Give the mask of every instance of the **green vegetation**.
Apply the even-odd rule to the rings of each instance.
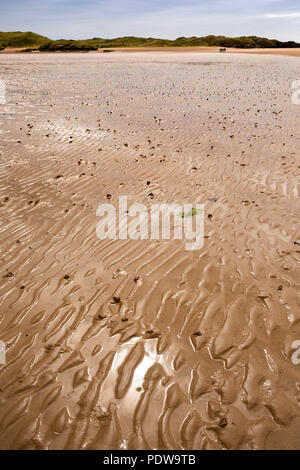
[[[298,44],[293,41],[283,42],[273,39],[262,38],[254,36],[233,38],[229,38],[224,36],[215,36],[211,35],[204,37],[181,37],[174,40],[147,38],[125,37],[110,39],[95,38],[91,40],[87,40],[88,43],[96,43],[101,44],[105,47],[165,47],[169,46],[182,47],[213,47],[211,46],[220,47],[251,48],[275,48],[300,47],[300,44]]]
[[[233,38],[229,38],[224,36],[217,36],[209,35],[211,36],[202,37],[196,38],[198,37],[184,38],[186,37],[179,38],[174,41],[174,45],[183,46],[209,46],[243,48],[279,48],[296,47],[300,47],[300,45],[292,41],[286,42],[282,42],[275,39],[270,39],[253,36],[245,36]]]
[[[55,41],[49,40],[40,46],[39,50],[43,52],[54,52],[58,51],[67,52],[86,51],[97,50],[100,44],[94,44],[88,41],[61,40]]]
[[[190,47],[230,47],[247,49],[248,48],[291,48],[300,47],[300,44],[293,41],[284,42],[274,39],[270,39],[253,36],[245,36],[233,38],[211,35],[204,37],[181,37],[174,40],[150,38],[141,38],[132,36],[110,39],[96,38],[84,40],[66,40],[62,39],[53,41],[44,36],[38,35],[31,32],[0,32],[0,50],[7,47],[24,48],[39,48],[40,51],[84,51],[97,50],[100,45],[105,48],[128,47]]]
[[[0,46],[5,47],[3,48],[10,47],[16,48],[27,47],[37,47],[41,45],[48,40],[46,37],[30,32],[0,32]]]

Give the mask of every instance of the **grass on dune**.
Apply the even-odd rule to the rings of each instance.
[[[57,40],[52,40],[44,36],[36,34],[32,32],[0,32],[0,50],[4,48],[37,48],[41,51],[84,51],[97,50],[101,44],[104,48],[121,47],[202,47],[230,47],[246,49],[249,48],[289,48],[300,47],[300,44],[293,41],[284,42],[274,39],[270,39],[253,36],[246,36],[231,38],[223,36],[217,36],[211,35],[203,37],[180,37],[174,40],[164,39],[136,37],[132,36],[109,39],[105,39],[97,37],[91,39],[81,40],[67,40],[63,39]]]

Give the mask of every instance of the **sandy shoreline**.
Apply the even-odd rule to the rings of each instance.
[[[96,52],[81,52],[84,54],[94,54],[103,53],[103,50],[112,52],[133,53],[172,53],[219,53],[219,47],[135,47],[130,47],[126,48],[108,48],[102,50],[100,49]],[[247,49],[227,48],[227,53],[250,54],[266,54],[286,56],[296,57],[300,57],[300,48],[279,48],[273,49],[269,48],[261,49]],[[19,53],[25,48],[11,48],[0,51],[0,54],[10,54]],[[36,54],[40,52],[35,51],[26,53],[27,54]],[[44,52],[41,54],[52,54],[54,53]],[[60,52],[53,54],[61,54]]]
[[[0,339],[6,343],[7,364],[0,366],[0,449],[296,449],[300,447],[299,366],[292,362],[293,342],[300,339],[299,281],[300,107],[291,103],[292,82],[300,77],[300,63],[297,58],[254,54],[114,53],[99,57],[95,54],[3,54],[0,58],[0,80],[6,81],[6,105],[0,105],[0,239],[1,259],[0,282]],[[96,235],[98,205],[109,202],[116,204],[121,194],[137,204],[197,202],[205,205],[205,237],[203,249],[189,253],[181,240],[99,240]]]
[[[156,47],[158,48],[113,48],[117,51],[122,52],[149,52],[172,53],[196,53],[194,52],[203,53],[219,53],[219,47],[184,47],[180,48],[176,47],[170,47],[162,48]],[[227,48],[227,53],[232,53],[259,54],[267,54],[289,56],[300,57],[300,48],[291,48],[285,49],[281,48],[275,49],[245,49]]]

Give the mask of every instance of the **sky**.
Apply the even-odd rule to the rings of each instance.
[[[231,36],[254,35],[285,40],[292,40],[300,42],[300,0],[0,0],[0,31],[32,31],[54,39],[64,38],[69,39],[80,39],[96,37],[109,38],[125,36],[155,37],[173,39],[182,36],[204,36],[210,34]]]

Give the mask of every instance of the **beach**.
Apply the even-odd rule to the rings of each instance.
[[[97,51],[87,52],[90,54],[97,54],[105,52],[132,53],[174,53],[178,54],[189,53],[220,53],[220,47],[211,46],[207,47],[202,46],[196,47],[191,46],[187,47],[166,46],[158,47],[140,47],[115,47],[99,49]],[[234,48],[225,48],[227,53],[248,54],[259,54],[276,55],[296,57],[300,57],[300,48],[294,48],[250,48],[246,49]],[[26,48],[22,47],[19,48],[9,47],[1,51],[0,54],[9,54],[22,53],[26,52],[26,55],[40,53],[38,49],[30,51],[26,51]],[[43,51],[42,54],[46,54]]]
[[[299,205],[300,179],[300,106],[292,102],[292,83],[300,79],[300,58],[272,53],[202,53],[116,51],[112,53],[0,54],[0,78],[6,84],[6,104],[0,104],[0,238],[1,260],[0,283],[0,337],[6,348],[6,363],[0,366],[0,449],[300,449],[300,366],[293,359],[295,341],[300,341],[299,276],[300,248]],[[147,206],[188,202],[204,206],[204,237],[201,249],[188,251],[183,240],[97,238],[97,208],[102,204],[118,204],[119,196],[126,196],[129,202]]]

